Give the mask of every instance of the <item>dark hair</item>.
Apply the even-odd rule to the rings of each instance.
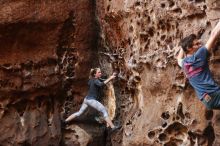
[[[99,68],[92,68],[90,71],[90,76],[89,77],[90,79],[94,77],[98,69],[99,70],[101,69]]]
[[[198,37],[194,34],[192,34],[188,36],[181,40],[180,45],[184,51],[185,52],[187,52],[189,48],[191,48],[193,45],[193,41]]]

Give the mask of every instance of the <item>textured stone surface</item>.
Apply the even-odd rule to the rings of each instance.
[[[7,145],[114,145],[130,146],[151,145],[155,146],[164,145],[182,145],[186,146],[197,145],[220,145],[219,136],[220,127],[219,122],[220,113],[217,113],[217,117],[212,124],[213,117],[211,111],[206,111],[204,106],[196,97],[195,93],[188,83],[176,62],[175,57],[177,53],[180,39],[192,33],[198,34],[204,42],[208,39],[211,29],[220,17],[220,3],[216,0],[182,0],[178,1],[170,0],[108,0],[104,1],[98,0],[86,0],[72,1],[68,0],[42,1],[21,0],[15,1],[7,0],[0,2],[0,88],[0,145]],[[90,68],[100,66],[104,75],[109,75],[114,71],[118,72],[118,78],[106,87],[103,102],[107,108],[111,119],[123,126],[115,132],[110,132],[93,120],[97,113],[91,109],[61,131],[60,114],[68,115],[78,110],[87,91],[87,81]],[[220,53],[218,44],[210,60],[210,66],[213,72],[215,80],[220,83],[219,59]]]
[[[186,145],[219,145],[218,131],[219,127],[218,120],[211,124],[212,112],[208,112],[197,98],[194,92],[188,83],[176,62],[175,57],[178,50],[178,44],[180,39],[192,33],[198,34],[204,42],[207,40],[211,29],[219,18],[219,1],[187,0],[175,1],[171,0],[153,1],[149,0],[123,1],[110,0],[103,2],[99,1],[98,6],[100,7],[98,10],[99,21],[101,26],[101,39],[100,44],[103,54],[101,58],[104,62],[108,62],[113,69],[119,71],[119,83],[115,83],[116,102],[118,101],[118,107],[116,115],[124,127],[115,134],[111,136],[112,145]],[[214,71],[215,79],[219,82],[219,75],[216,69],[219,65],[218,57],[219,51],[217,50],[211,58],[211,67]]]
[[[1,125],[0,130],[1,135],[0,140],[1,145],[58,145],[62,143],[62,134],[60,126],[60,113],[69,111],[66,106],[70,105],[63,101],[70,99],[74,100],[73,104],[77,105],[85,95],[87,87],[86,82],[90,68],[96,61],[92,59],[93,53],[96,48],[98,29],[95,19],[95,2],[86,0],[74,1],[64,1],[60,0],[52,1],[36,1],[26,0],[12,1],[9,0],[5,1],[1,1],[0,16],[0,41],[1,45],[0,50],[0,122]],[[70,143],[73,141],[70,138]],[[75,140],[77,144],[77,137]]]

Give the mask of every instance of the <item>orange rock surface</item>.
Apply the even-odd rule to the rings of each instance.
[[[212,29],[220,18],[220,3],[215,0],[182,0],[178,1],[172,0],[108,0],[104,1],[98,0],[81,0],[77,1],[71,0],[40,1],[22,0],[13,1],[7,0],[0,2],[0,115],[0,145],[6,146],[23,145],[45,146],[52,145],[84,146],[88,145],[95,146],[99,145],[116,146],[173,146],[177,145],[190,146],[216,146],[220,145],[219,135],[220,127],[219,121],[220,115],[218,111],[215,120],[212,111],[207,111],[202,103],[197,98],[194,92],[177,63],[175,58],[177,54],[179,41],[184,37],[192,33],[199,35],[202,41],[206,42]],[[67,116],[79,110],[82,102],[87,93],[87,83],[89,72],[92,67],[100,67],[105,76],[111,75],[115,70],[118,74],[117,78],[104,88],[104,96],[101,101],[107,108],[111,119],[122,126],[118,131],[111,132],[106,129],[104,124],[97,123],[94,118],[98,113],[92,109],[62,129],[60,121]],[[210,67],[216,81],[220,83],[219,43],[218,42],[210,59]]]

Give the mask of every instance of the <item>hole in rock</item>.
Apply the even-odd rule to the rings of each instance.
[[[144,49],[146,51],[149,49],[148,46],[149,41],[148,41],[145,46]]]
[[[205,2],[205,0],[195,0],[196,3]]]
[[[161,38],[162,42],[166,37],[166,35],[162,35]]]
[[[192,125],[194,125],[198,124],[198,122],[195,118],[192,122]]]
[[[31,144],[26,141],[22,144],[25,146],[32,146],[32,144]]]
[[[136,82],[140,82],[141,81],[141,77],[139,76],[135,76],[134,79]]]
[[[132,123],[130,119],[126,124],[127,125],[131,125]]]
[[[110,9],[110,5],[107,6],[107,11],[111,10]]]
[[[160,46],[160,41],[157,41],[157,45]]]
[[[169,7],[172,7],[176,4],[171,0],[167,1],[169,2]]]
[[[146,42],[148,39],[148,34],[140,34],[140,37],[142,41]]]
[[[191,118],[190,115],[191,114],[187,112],[186,114],[185,112],[185,117],[189,119]]]
[[[166,5],[163,3],[161,3],[161,8],[165,8]]]
[[[134,28],[133,30],[133,26],[130,26],[129,28],[129,32],[133,32]]]
[[[170,118],[169,112],[167,111],[165,112],[163,112],[161,116],[161,118],[165,119],[166,120]]]
[[[176,135],[181,135],[182,133],[186,133],[187,131],[187,127],[182,124],[178,122],[175,122],[170,125],[168,127],[165,131],[165,133]]]
[[[26,107],[27,106],[23,106],[28,104],[27,100],[22,100],[14,104],[14,106],[19,114],[20,117],[22,117],[25,111]]]
[[[167,122],[163,122],[162,126],[164,129],[167,125]]]
[[[213,117],[213,111],[211,110],[206,110],[205,113],[205,117],[207,120],[211,120]]]
[[[191,131],[188,132],[189,137],[193,139],[194,141],[196,139],[196,135]]]
[[[131,45],[131,39],[129,37],[128,40],[129,45]]]
[[[154,29],[152,28],[150,28],[148,32],[151,37],[155,36],[154,35]]]
[[[136,3],[135,1],[135,6],[140,6],[141,4],[141,2],[137,1]]]
[[[183,113],[183,104],[180,102],[177,108],[177,113],[183,120],[185,117]]]
[[[206,23],[207,26],[211,26],[211,24],[209,21],[207,22]]]
[[[176,8],[178,9],[174,9],[173,12],[178,13],[182,13],[182,9],[180,8]]]
[[[160,20],[158,24],[158,28],[163,29],[161,30],[165,30],[166,26],[166,24],[165,20]]]
[[[12,65],[7,63],[2,65],[4,68],[11,68]]]
[[[158,138],[159,138],[160,141],[166,141],[168,138],[166,134],[162,133],[161,133]]]
[[[176,119],[177,120],[181,119],[180,118],[177,114]]]
[[[214,128],[212,126],[211,121],[208,126],[204,129],[203,134],[204,136],[208,138],[208,146],[212,146],[215,139],[215,135]]]
[[[150,139],[154,138],[155,134],[155,132],[154,131],[150,131],[148,134],[148,136]]]
[[[151,21],[150,16],[147,16],[147,20],[150,24]]]
[[[79,139],[79,135],[75,135],[77,139]]]
[[[171,26],[168,22],[166,26],[167,31],[170,31],[171,27]],[[172,31],[173,31],[173,30],[172,29]]]

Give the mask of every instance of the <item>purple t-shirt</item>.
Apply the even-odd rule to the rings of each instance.
[[[201,47],[191,56],[185,58],[182,63],[182,67],[186,76],[189,80],[190,83],[195,90],[199,99],[201,100],[206,94],[209,94],[215,92],[220,89],[213,79],[211,73],[209,69],[208,61],[207,60],[209,53],[206,47]]]

